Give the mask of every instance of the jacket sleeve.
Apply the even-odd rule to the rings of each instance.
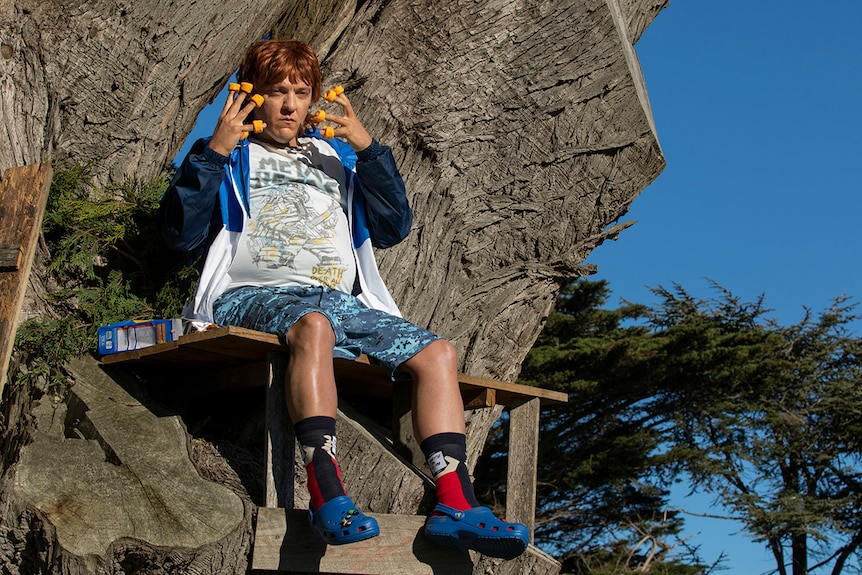
[[[413,215],[407,199],[405,186],[397,167],[390,147],[380,144],[375,139],[369,147],[357,153],[356,172],[360,183],[365,205],[368,226],[373,246],[380,248],[387,248],[395,245],[408,236],[412,225]]]
[[[208,238],[214,221],[219,213],[218,199],[220,186],[225,176],[225,168],[228,158],[217,153],[207,146],[206,140],[197,140],[175,175],[167,191],[162,198],[156,216],[157,227],[160,238],[169,248],[179,251],[191,251],[203,244]]]

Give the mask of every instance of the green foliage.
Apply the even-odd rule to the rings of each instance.
[[[45,381],[48,390],[60,389],[66,378],[58,368],[70,358],[85,353],[92,344],[90,335],[80,321],[72,317],[59,319],[45,318],[27,321],[19,327],[16,333],[15,346],[21,358],[24,367],[17,372],[15,383],[21,385],[41,379]]]
[[[122,320],[178,317],[196,272],[160,246],[155,229],[155,215],[159,200],[170,182],[167,175],[150,181],[130,180],[98,189],[93,188],[88,170],[78,165],[55,169],[43,224],[43,235],[49,251],[48,271],[52,282],[59,286],[51,295],[53,304],[64,316],[62,320],[39,320],[23,324],[18,330],[16,344],[27,359],[27,364],[18,377],[19,382],[34,377],[47,377],[54,383],[60,380],[59,367],[70,358],[86,351],[96,352],[98,326]]]
[[[745,528],[754,540],[764,542],[776,558],[779,573],[792,564],[796,574],[827,567],[837,574],[845,567],[858,569],[862,522],[862,341],[850,333],[855,306],[842,297],[817,317],[809,311],[800,323],[785,327],[770,319],[763,298],[745,303],[715,284],[718,297],[707,301],[692,296],[679,286],[652,290],[661,302],[651,307],[626,303],[615,310],[604,309],[609,291],[605,282],[577,281],[563,288],[557,307],[523,365],[521,382],[569,392],[569,404],[543,412],[539,458],[540,486],[536,537],[542,546],[565,560],[566,568],[578,573],[626,572],[638,564],[644,540],[656,542],[655,549],[676,549],[677,554],[655,555],[650,572],[672,572],[681,562],[704,570],[696,551],[680,540],[682,517],[667,511],[667,486],[686,478],[698,489],[712,494]],[[490,485],[506,455],[499,443],[484,463]]]

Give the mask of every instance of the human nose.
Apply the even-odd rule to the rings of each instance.
[[[283,110],[288,111],[294,111],[297,107],[297,98],[295,92],[289,90],[284,96],[282,102],[282,106]]]

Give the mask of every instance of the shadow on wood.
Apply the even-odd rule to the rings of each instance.
[[[35,164],[6,170],[0,185],[0,243],[3,247],[3,261],[0,270],[0,398],[5,385],[6,375],[17,328],[17,321],[26,288],[47,202],[53,170],[49,164]]]

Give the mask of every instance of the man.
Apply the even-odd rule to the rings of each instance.
[[[494,557],[513,558],[525,551],[530,533],[523,524],[502,522],[477,502],[467,468],[463,408],[457,378],[457,357],[453,344],[403,319],[378,273],[371,247],[386,248],[398,243],[409,233],[412,218],[403,183],[390,149],[374,140],[361,124],[344,92],[333,97],[344,113],[325,117],[337,125],[335,139],[323,140],[308,112],[322,91],[318,60],[309,46],[297,41],[271,40],[251,45],[237,73],[240,84],[232,86],[211,138],[196,142],[162,201],[158,215],[160,234],[168,246],[181,251],[204,250],[206,257],[197,291],[184,314],[199,324],[236,325],[286,336],[289,359],[285,388],[289,413],[302,448],[308,476],[311,523],[326,543],[339,544],[367,539],[380,533],[376,520],[358,511],[345,493],[336,459],[335,423],[337,403],[332,357],[355,358],[364,353],[376,359],[392,377],[413,379],[413,428],[434,477],[438,502],[426,525],[426,536],[441,545],[457,549],[472,549]],[[252,84],[260,95],[247,96]]]

